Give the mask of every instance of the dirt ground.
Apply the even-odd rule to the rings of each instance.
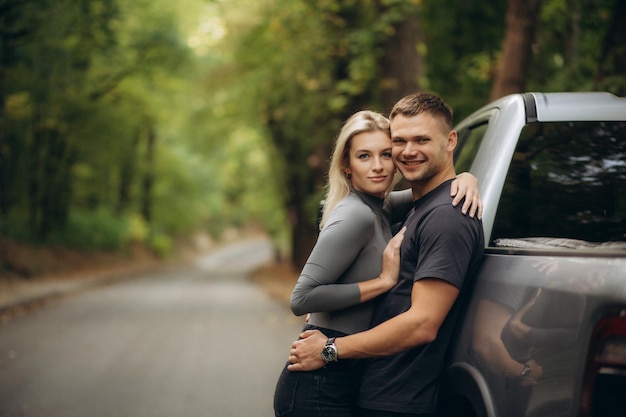
[[[98,275],[110,275],[155,267],[169,263],[189,260],[215,247],[215,244],[205,245],[201,248],[181,245],[175,254],[164,260],[146,248],[139,245],[132,245],[124,251],[120,252],[92,251],[88,252],[61,248],[38,248],[0,239],[0,302],[8,303],[24,291],[32,291],[32,287],[41,287],[54,285],[55,281],[90,279]],[[285,303],[289,302],[290,295],[298,275],[289,264],[266,264],[252,274],[251,279],[266,290],[270,295]]]
[[[290,264],[270,264],[262,267],[253,273],[252,280],[262,287],[272,296],[287,304],[289,303],[291,293],[298,277],[298,273]]]
[[[157,255],[141,245],[131,245],[123,251],[116,252],[108,251],[84,251],[59,247],[40,247],[22,244],[5,240],[0,240],[0,277],[2,281],[13,280],[29,280],[53,278],[57,276],[70,277],[79,277],[90,274],[113,270],[130,266],[140,266],[162,262]]]

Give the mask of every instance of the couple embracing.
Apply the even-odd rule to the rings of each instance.
[[[482,208],[475,178],[470,174],[456,175],[452,159],[457,140],[451,108],[440,98],[426,92],[403,97],[393,108],[388,119],[373,111],[359,111],[346,121],[337,139],[330,166],[327,191],[318,240],[293,290],[290,306],[296,315],[311,313],[300,339],[292,344],[287,364],[277,383],[274,399],[275,415],[297,417],[423,417],[436,415],[438,384],[446,352],[466,287],[481,261],[484,248],[483,228],[480,220]],[[409,190],[391,191],[397,170],[411,186]],[[402,229],[392,237],[392,226],[402,223]]]

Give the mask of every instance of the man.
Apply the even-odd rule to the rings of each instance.
[[[318,369],[330,361],[352,358],[372,358],[362,378],[357,415],[363,417],[431,416],[436,414],[438,382],[443,366],[444,357],[459,311],[459,304],[472,275],[480,262],[484,248],[484,239],[481,221],[462,215],[459,208],[450,205],[449,184],[455,177],[453,153],[457,143],[457,134],[452,128],[452,112],[445,102],[433,94],[419,93],[402,98],[391,111],[392,156],[395,164],[412,188],[414,207],[404,224],[407,228],[401,248],[401,269],[398,284],[380,300],[371,330],[329,340],[320,331],[307,331],[302,334],[303,338],[292,345],[289,358],[291,372]]]

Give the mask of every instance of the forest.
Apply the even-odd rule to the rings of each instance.
[[[176,242],[201,232],[217,238],[231,228],[261,230],[271,236],[282,256],[301,267],[318,235],[315,222],[332,144],[342,123],[352,112],[367,108],[387,113],[398,98],[415,91],[431,91],[444,97],[454,110],[457,121],[491,100],[514,92],[600,90],[626,96],[626,1],[615,0],[132,0],[0,0],[0,240],[92,250],[120,251],[135,241],[166,257]],[[11,267],[5,259],[0,272]]]

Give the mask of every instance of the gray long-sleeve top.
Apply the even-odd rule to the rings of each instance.
[[[297,315],[311,313],[309,324],[348,333],[358,332],[369,328],[373,309],[373,300],[361,304],[358,282],[375,278],[380,274],[382,267],[382,254],[391,235],[390,220],[399,222],[412,204],[411,190],[391,193],[383,210],[384,200],[352,189],[352,192],[337,204],[328,219],[302,271],[291,296],[291,310]]]

